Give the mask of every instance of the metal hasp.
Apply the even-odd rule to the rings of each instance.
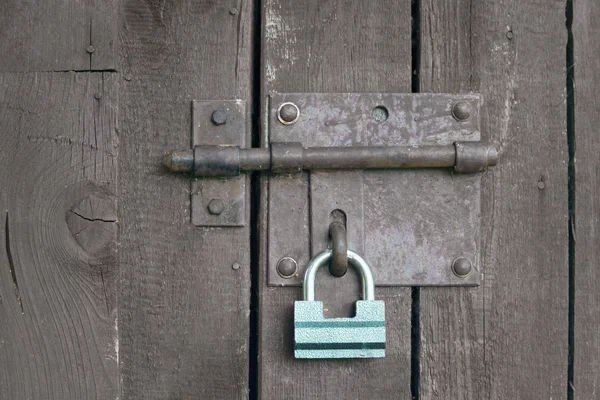
[[[325,318],[323,314],[323,301],[315,301],[315,293],[314,289],[317,270],[331,259],[332,251],[328,250],[321,253],[312,259],[306,271],[304,281],[304,300],[294,302],[294,358],[378,358],[385,357],[386,334],[385,327],[385,302],[375,300],[375,290],[373,277],[370,268],[364,259],[354,252],[348,251],[348,262],[357,269],[362,279],[363,300],[356,301],[356,315],[352,318]]]
[[[165,164],[171,170],[181,172],[193,172],[196,177],[223,177],[238,176],[240,172],[263,171],[271,171],[275,173],[295,173],[305,170],[336,170],[381,169],[446,168],[454,168],[455,172],[467,173],[484,171],[487,167],[496,165],[498,154],[496,147],[476,142],[456,142],[450,145],[442,146],[338,147],[317,147],[303,148],[301,143],[277,143],[273,142],[269,149],[255,148],[244,149],[237,146],[197,146],[192,150],[171,153],[166,157]]]
[[[225,179],[211,178],[195,179],[191,180],[191,219],[193,224],[197,226],[222,227],[233,227],[244,226],[246,222],[246,176],[229,176]],[[193,101],[192,108],[192,146],[205,145],[214,146],[218,149],[220,145],[233,145],[244,147],[246,142],[246,128],[248,123],[245,102],[241,100],[213,100],[209,101]],[[191,166],[189,159],[184,156],[176,156],[169,159],[167,167],[173,171],[184,171]]]
[[[193,174],[191,211],[193,224],[200,226],[243,226],[246,220],[246,175],[242,172],[267,171],[271,173],[264,178],[268,188],[266,210],[268,284],[272,286],[299,286],[310,258],[333,245],[331,230],[332,212],[338,209],[345,217],[347,249],[364,254],[377,269],[376,286],[477,286],[481,282],[480,243],[480,184],[482,173],[499,161],[496,147],[482,140],[479,127],[481,97],[476,94],[274,94],[268,97],[266,115],[261,122],[267,135],[261,148],[245,148],[248,120],[244,101],[194,101],[192,149],[168,154],[164,164],[171,170]],[[342,254],[338,251],[331,269],[334,275],[343,275]]]
[[[273,94],[268,98],[265,128],[269,136],[262,149],[255,149],[250,153],[240,150],[240,171],[244,170],[249,159],[258,160],[262,170],[277,172],[268,175],[267,244],[268,284],[272,286],[300,286],[310,257],[332,247],[330,228],[332,210],[344,212],[348,248],[364,256],[375,272],[375,284],[379,286],[477,286],[481,283],[480,240],[480,182],[484,169],[497,163],[498,153],[494,147],[481,138],[479,123],[481,98],[476,94],[308,94]],[[292,262],[283,260],[293,260],[294,274],[282,274],[277,268]],[[249,157],[243,154],[263,154]]]

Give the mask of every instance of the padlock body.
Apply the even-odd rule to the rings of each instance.
[[[383,301],[363,301],[356,301],[356,315],[352,318],[325,318],[323,314],[323,301],[295,301],[294,306],[294,358],[378,358],[385,357],[386,334],[385,329],[385,305]]]

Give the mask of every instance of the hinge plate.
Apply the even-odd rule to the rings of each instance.
[[[242,175],[228,178],[194,178],[191,182],[191,213],[192,223],[197,226],[218,227],[237,227],[244,226],[246,222],[246,201],[246,176]],[[244,147],[246,143],[246,130],[247,118],[245,100],[210,100],[208,101],[193,101],[192,118],[192,146],[201,145],[236,145]],[[226,122],[218,126],[211,121],[211,116],[216,110],[220,110],[226,114]],[[222,207],[209,209],[209,204],[214,200],[219,201]]]
[[[481,280],[480,250],[480,174],[455,174],[450,170],[376,170],[328,172],[318,171],[284,175],[269,175],[268,183],[268,284],[272,286],[301,286],[305,268],[310,258],[328,247],[328,229],[331,211],[339,208],[347,214],[348,248],[361,254],[370,263],[377,286],[478,286]],[[447,145],[457,141],[480,141],[479,121],[480,97],[475,94],[274,94],[269,97],[267,125],[269,142],[302,142],[304,147],[361,146]],[[301,113],[294,124],[283,124],[278,117],[278,108],[288,102],[295,104]],[[288,279],[278,274],[277,263],[285,256],[297,261],[297,271]],[[471,272],[463,277],[456,276],[452,268],[453,261],[460,257],[468,259],[472,265]],[[452,114],[453,106],[460,102],[467,102],[470,116],[461,119]]]

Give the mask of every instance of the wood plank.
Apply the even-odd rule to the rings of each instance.
[[[564,2],[553,1],[540,8],[538,2],[517,0],[504,2],[459,0],[449,1],[426,0],[421,6],[421,91],[477,91],[483,94],[482,133],[485,138],[497,142],[501,149],[500,164],[483,176],[482,203],[482,252],[484,283],[479,289],[422,288],[420,310],[421,326],[420,399],[451,399],[564,398],[566,393],[568,337],[568,217],[566,115],[565,107],[564,74],[566,36],[564,28]]]
[[[264,4],[263,25],[261,94],[263,101],[270,92],[410,92],[411,70],[410,28],[411,24],[410,3],[381,0],[370,2],[323,2],[315,0],[305,2],[268,0]],[[268,182],[265,177],[262,182],[261,203],[261,232],[259,300],[259,380],[258,397],[268,399],[322,399],[349,398],[410,399],[410,323],[411,301],[410,288],[377,288],[376,296],[386,302],[387,347],[385,360],[297,360],[293,358],[292,342],[293,302],[301,299],[301,289],[295,288],[267,287],[266,270],[267,250],[267,222],[266,207]],[[332,316],[348,315],[360,292],[357,275],[352,272],[339,279],[331,277],[324,270],[318,277],[317,292],[324,301]]]
[[[119,259],[122,279],[119,304],[120,360],[123,399],[247,399],[248,387],[249,310],[250,290],[249,199],[247,203],[246,226],[242,228],[203,228],[192,226],[190,219],[190,182],[188,177],[168,173],[162,166],[162,160],[167,151],[188,149],[191,144],[191,105],[193,99],[243,99],[250,103],[250,44],[253,5],[251,1],[238,2],[235,13],[225,3],[188,1],[150,3],[143,1],[126,1],[121,20],[120,47],[123,78],[120,94],[120,238]],[[235,271],[231,266],[237,262],[242,266]]]
[[[0,6],[0,55],[0,71],[67,71],[102,70],[115,69],[115,59],[117,36],[117,0],[56,1],[6,0]],[[90,45],[95,49],[91,54],[87,50]]]
[[[117,222],[115,201],[117,145],[116,141],[117,81],[115,74],[105,73],[0,73],[0,225],[0,399],[113,399],[118,397],[117,282],[116,242]]]
[[[598,113],[598,94],[600,90],[597,71],[600,60],[600,29],[597,22],[600,17],[600,6],[596,1],[578,0],[573,3],[574,11],[573,15],[574,75],[575,82],[574,137],[576,147],[575,151],[575,213],[574,217],[576,229],[575,238],[575,261],[574,344],[574,380],[573,385],[574,399],[582,400],[598,398],[600,394],[600,335],[600,272],[598,268],[600,257],[600,205],[599,201],[600,189],[600,162],[598,158],[600,143],[597,132],[600,120]]]

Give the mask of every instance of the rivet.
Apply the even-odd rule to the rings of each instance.
[[[290,102],[286,102],[281,105],[278,110],[278,118],[281,123],[286,125],[290,125],[295,123],[299,119],[300,112],[298,108],[295,104]]]
[[[545,182],[541,180],[539,182],[538,180],[537,186],[539,190],[543,190],[545,187]]]
[[[220,199],[213,199],[209,202],[208,206],[208,210],[211,214],[215,215],[219,215],[223,212],[224,208],[224,204],[222,200]]]
[[[227,121],[227,110],[223,108],[219,108],[213,112],[211,116],[211,120],[215,125],[219,126],[225,124]]]
[[[95,49],[94,47],[90,45],[90,46],[87,47],[86,51],[90,54],[94,53]]]
[[[238,263],[236,262],[232,264],[232,268],[233,270],[237,270],[240,269],[241,265]]]
[[[96,100],[100,100],[102,96],[100,93],[95,93],[94,97],[95,97]]]
[[[297,269],[297,261],[290,257],[284,257],[277,263],[277,271],[279,275],[283,278],[288,279],[292,277],[296,273]]]
[[[456,259],[455,259],[452,264],[452,270],[455,275],[462,278],[468,276],[472,269],[472,264],[470,260],[464,257],[460,257]]]
[[[469,103],[467,102],[461,101],[456,103],[455,103],[453,107],[452,108],[452,116],[458,121],[465,121],[469,119],[470,117],[471,111],[471,107]]]
[[[382,106],[376,106],[372,111],[372,115],[375,121],[379,123],[385,122],[388,118],[389,117],[389,113],[386,107]]]
[[[236,15],[238,12],[237,8],[231,8],[229,11],[230,14],[232,15]]]
[[[506,32],[506,35],[507,39],[512,40],[514,36],[513,32],[510,30]]]

